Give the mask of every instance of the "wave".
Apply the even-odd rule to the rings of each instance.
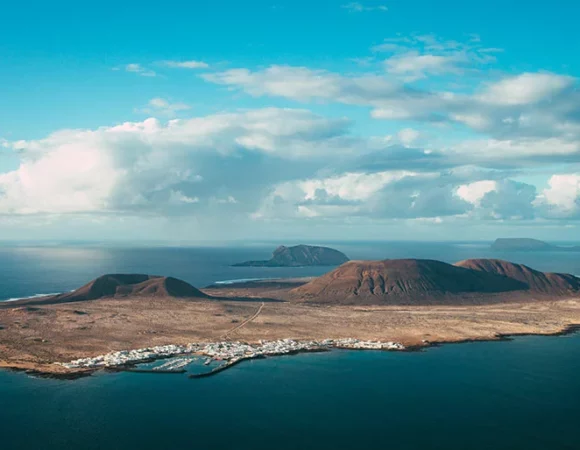
[[[263,278],[249,278],[235,279],[216,281],[212,284],[219,285],[226,285],[238,283],[242,283],[254,281],[257,281],[270,280],[275,278],[265,278],[261,277]]]
[[[0,302],[8,302],[21,300],[28,299],[39,298],[61,294],[63,292],[59,292],[55,293],[51,293],[35,294],[28,296],[13,298],[4,299],[0,300]]]

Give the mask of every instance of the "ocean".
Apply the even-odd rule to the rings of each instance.
[[[337,351],[246,361],[213,377],[192,380],[184,376],[128,373],[103,374],[72,381],[37,379],[18,373],[0,370],[0,446],[1,450],[64,449],[376,449],[580,449],[580,334],[552,337],[519,337],[511,341],[449,344],[419,352],[395,353],[364,351]],[[329,268],[264,268],[230,267],[233,262],[268,258],[276,244],[247,245],[234,247],[204,248],[133,248],[89,246],[0,246],[0,300],[71,290],[104,273],[121,272],[145,273],[176,276],[200,287],[213,283],[240,279],[312,276],[324,273]],[[375,259],[409,257],[438,259],[451,262],[472,257],[497,257],[523,263],[541,270],[562,271],[580,275],[580,253],[492,253],[485,243],[332,243],[333,247],[345,252],[351,259]]]
[[[249,260],[269,259],[276,244],[247,244],[227,247],[178,247],[174,248],[158,247],[147,247],[60,246],[56,245],[48,246],[0,246],[0,301],[5,300],[72,290],[105,273],[143,273],[178,277],[200,288],[221,281],[264,278],[317,276],[329,271],[328,267],[283,268],[231,267],[234,263]],[[489,248],[489,243],[429,243],[407,242],[370,242],[350,243],[338,242],[327,244],[344,252],[352,259],[419,258],[435,259],[452,263],[469,258],[500,258],[529,265],[537,270],[566,272],[580,275],[580,253],[552,252],[492,252]]]

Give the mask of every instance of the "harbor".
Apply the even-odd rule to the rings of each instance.
[[[168,345],[151,347],[140,349],[118,351],[87,358],[82,358],[67,362],[56,363],[70,370],[97,370],[102,369],[142,373],[175,374],[186,373],[188,366],[198,365],[203,360],[202,366],[208,367],[208,371],[190,374],[189,378],[199,378],[214,375],[246,360],[307,352],[315,352],[328,351],[332,349],[375,350],[397,351],[406,350],[401,343],[362,340],[351,338],[341,339],[330,339],[301,341],[290,339],[286,339],[271,341],[262,340],[257,343],[231,342],[192,343],[185,345]],[[161,364],[151,366],[150,364],[161,360],[168,360]],[[214,367],[209,367],[214,363],[219,364]]]

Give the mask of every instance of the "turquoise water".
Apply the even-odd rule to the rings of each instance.
[[[489,342],[447,345],[419,353],[388,353],[365,351],[336,351],[320,354],[306,354],[245,362],[214,377],[192,380],[180,375],[130,374],[103,374],[74,381],[41,380],[14,373],[0,372],[0,425],[2,449],[207,449],[415,449],[579,449],[580,442],[580,334],[559,337],[525,337],[507,342]]]

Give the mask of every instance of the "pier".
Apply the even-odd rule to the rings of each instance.
[[[255,357],[246,357],[248,358],[243,358],[236,360],[230,361],[207,372],[196,374],[190,374],[187,378],[194,379],[199,378],[203,378],[215,375],[242,362],[243,361],[253,359],[258,359]]]

